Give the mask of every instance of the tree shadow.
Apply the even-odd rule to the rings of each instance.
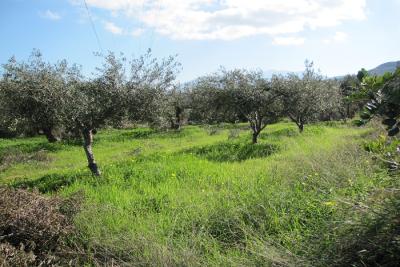
[[[119,138],[122,140],[141,139],[147,139],[149,138],[156,133],[156,131],[152,129],[148,128],[140,128],[127,132],[125,132],[117,136],[115,136],[115,138]]]
[[[14,151],[16,151],[22,153],[34,153],[39,151],[43,151],[54,152],[64,149],[65,149],[65,144],[61,143],[62,142],[54,143],[50,143],[46,142],[32,143],[25,143],[20,144],[8,145],[1,149],[0,150],[0,154],[6,153],[10,153]]]
[[[16,181],[10,185],[15,188],[26,189],[36,189],[42,193],[48,193],[55,192],[62,188],[70,185],[79,179],[85,178],[82,176],[88,176],[84,174],[49,174],[34,180],[28,180]]]
[[[96,136],[96,142],[104,142],[109,141],[118,142],[131,141],[137,139],[149,139],[153,137],[158,138],[180,138],[186,136],[186,132],[183,130],[160,130],[149,128],[140,128],[136,129],[121,133],[103,134]]]
[[[218,162],[238,162],[254,158],[260,158],[269,156],[279,151],[279,146],[274,144],[259,144],[237,143],[224,142],[216,144],[207,146],[199,147],[195,147],[184,151],[184,153],[189,153],[208,160]]]
[[[260,134],[259,138],[262,139],[266,139],[270,137],[277,137],[275,138],[282,137],[290,137],[297,136],[300,134],[298,129],[296,128],[283,128],[285,129],[281,129],[270,132],[264,132]]]
[[[14,165],[18,163],[29,163],[36,162],[47,163],[53,160],[53,157],[48,152],[54,152],[63,148],[59,145],[50,144],[46,143],[36,143],[34,144],[20,144],[8,146],[0,149],[0,171],[3,171]]]

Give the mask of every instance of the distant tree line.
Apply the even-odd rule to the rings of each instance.
[[[238,69],[229,71],[222,69],[216,73],[199,78],[190,84],[185,91],[189,96],[191,103],[190,121],[206,123],[235,122],[249,122],[252,133],[252,142],[257,144],[257,139],[261,131],[266,128],[268,124],[274,123],[283,118],[287,117],[298,126],[300,132],[304,131],[304,126],[309,123],[319,121],[346,119],[344,97],[341,91],[340,83],[336,80],[327,79],[314,69],[312,62],[306,62],[306,67],[303,74],[275,75],[270,79],[264,79],[262,71],[251,71]]]
[[[45,61],[40,51],[34,50],[27,61],[17,61],[13,56],[3,67],[3,75],[0,81],[0,137],[43,134],[49,142],[56,142],[62,139],[81,138],[88,162],[88,166],[94,175],[101,175],[92,151],[93,137],[101,127],[120,127],[127,123],[145,123],[152,127],[177,130],[185,123],[197,123],[248,122],[252,133],[252,142],[257,143],[259,134],[269,125],[283,118],[289,118],[302,133],[306,124],[319,121],[336,120],[351,118],[359,111],[368,100],[363,91],[363,81],[367,79],[367,74],[361,71],[358,75],[347,76],[342,80],[327,79],[314,69],[313,63],[306,62],[303,74],[274,75],[271,79],[266,79],[261,71],[252,71],[243,69],[227,70],[222,68],[217,72],[204,76],[181,86],[176,79],[181,67],[175,56],[162,59],[155,58],[150,51],[138,58],[128,59],[122,54],[118,55],[110,52],[106,55],[98,55],[104,61],[91,77],[84,77],[80,66],[68,64],[65,59],[54,64]]]

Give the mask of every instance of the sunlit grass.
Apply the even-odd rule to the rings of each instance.
[[[328,247],[335,239],[336,231],[330,228],[333,222],[347,220],[344,202],[357,201],[366,197],[372,189],[384,187],[390,179],[383,170],[370,164],[370,158],[360,147],[360,136],[372,130],[355,128],[340,124],[329,126],[321,124],[308,126],[301,135],[291,123],[281,123],[269,126],[260,137],[260,144],[251,145],[250,132],[241,124],[239,134],[229,139],[231,129],[225,127],[212,134],[202,127],[187,126],[180,132],[157,133],[147,129],[113,130],[102,131],[96,136],[94,152],[104,175],[99,178],[92,177],[87,170],[83,150],[77,145],[55,144],[44,148],[53,159],[45,164],[39,162],[15,163],[0,173],[0,181],[22,187],[37,187],[43,193],[67,195],[82,191],[86,198],[81,212],[74,221],[84,238],[92,247],[101,247],[125,261],[141,265],[162,265],[269,266],[273,264],[292,265],[311,263],[317,250],[324,246]],[[0,150],[19,145],[40,146],[45,142],[43,138],[0,140]]]

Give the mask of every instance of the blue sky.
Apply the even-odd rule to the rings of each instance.
[[[313,60],[323,73],[329,76],[333,76],[356,72],[360,67],[372,68],[384,62],[400,60],[400,0],[185,0],[86,0],[103,50],[122,52],[129,56],[138,56],[150,48],[157,57],[164,57],[176,53],[183,68],[179,80],[186,81],[216,70],[221,66],[268,70],[298,71],[303,69],[305,59]],[[0,0],[0,62],[4,64],[10,56],[14,55],[19,59],[26,59],[33,48],[39,48],[50,62],[65,58],[71,62],[81,64],[85,73],[91,73],[99,62],[92,52],[100,50],[84,5],[84,0]]]

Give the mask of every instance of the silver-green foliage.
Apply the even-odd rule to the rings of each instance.
[[[69,67],[65,60],[60,61],[55,64],[51,64],[44,61],[39,50],[34,50],[28,60],[19,62],[13,57],[2,67],[4,71],[2,84],[0,92],[2,105],[1,114],[6,118],[19,128],[25,129],[32,133],[43,131],[49,141],[56,141],[55,137],[52,132],[56,128],[62,126],[66,115],[64,107],[67,100],[65,94],[67,90],[69,78],[76,66]]]
[[[285,115],[298,126],[299,130],[302,132],[305,124],[316,121],[325,120],[337,119],[343,108],[342,95],[341,96],[339,85],[333,80],[327,79],[314,69],[313,64],[314,63],[306,61],[306,67],[304,73],[300,76],[296,74],[290,74],[284,77],[282,76],[274,76],[271,80],[272,86],[277,93],[282,95],[283,104],[284,104]]]

